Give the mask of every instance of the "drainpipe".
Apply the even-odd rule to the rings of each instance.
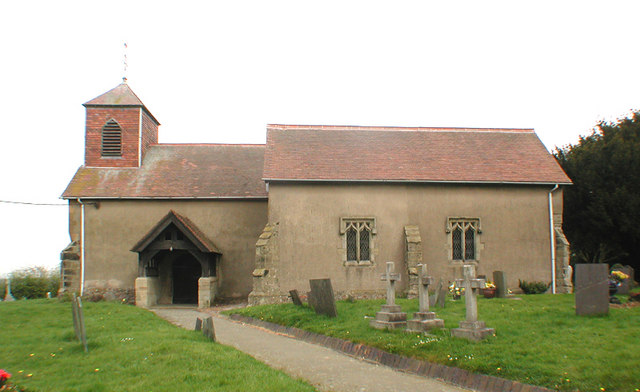
[[[81,238],[80,236],[81,252],[80,258],[81,260],[81,272],[80,291],[80,295],[82,298],[84,288],[85,274],[85,205],[80,198],[76,199],[81,206]]]
[[[555,186],[549,191],[548,196],[549,221],[550,233],[551,260],[552,278],[552,293],[555,294],[556,292],[556,262],[555,239],[554,230],[553,207],[553,192],[559,188],[559,184],[555,184]]]

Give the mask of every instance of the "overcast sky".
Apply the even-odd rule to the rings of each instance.
[[[0,144],[0,200],[61,205],[59,197],[84,158],[84,103],[118,85],[123,75],[124,41],[127,45],[128,83],[161,124],[159,142],[184,143],[264,143],[267,123],[461,127],[506,127],[533,128],[548,149],[576,142],[602,120],[612,121],[640,108],[638,1],[327,1],[294,1],[163,2],[159,1],[7,1],[0,3],[0,115],[2,140]],[[29,265],[58,266],[60,252],[69,242],[66,207],[0,203],[0,236],[4,248],[0,254],[0,275]]]

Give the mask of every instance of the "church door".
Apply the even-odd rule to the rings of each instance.
[[[202,269],[200,263],[191,255],[187,254],[173,261],[173,304],[198,304],[198,281],[202,274]]]

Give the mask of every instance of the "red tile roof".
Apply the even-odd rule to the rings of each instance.
[[[154,117],[142,102],[126,83],[121,83],[121,84],[101,95],[83,104],[85,107],[90,106],[134,106],[143,108],[152,119],[159,125],[160,125],[156,118]]]
[[[140,168],[110,168],[80,167],[61,197],[66,199],[73,198],[252,198],[267,199],[265,184],[261,178],[264,159],[264,145],[172,144],[151,145]]]
[[[279,125],[268,125],[263,179],[268,180],[319,181],[373,181],[426,182],[516,183],[570,184],[570,180],[531,129],[427,128]]]

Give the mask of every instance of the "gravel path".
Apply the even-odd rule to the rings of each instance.
[[[248,354],[274,368],[279,369],[293,377],[306,380],[322,391],[351,392],[397,392],[402,391],[463,392],[467,390],[432,379],[404,373],[376,364],[363,361],[321,346],[315,345],[264,329],[239,322],[232,321],[213,310],[208,314],[192,308],[161,307],[152,309],[157,315],[183,328],[193,329],[197,317],[213,316],[216,337],[220,343],[231,346]]]

